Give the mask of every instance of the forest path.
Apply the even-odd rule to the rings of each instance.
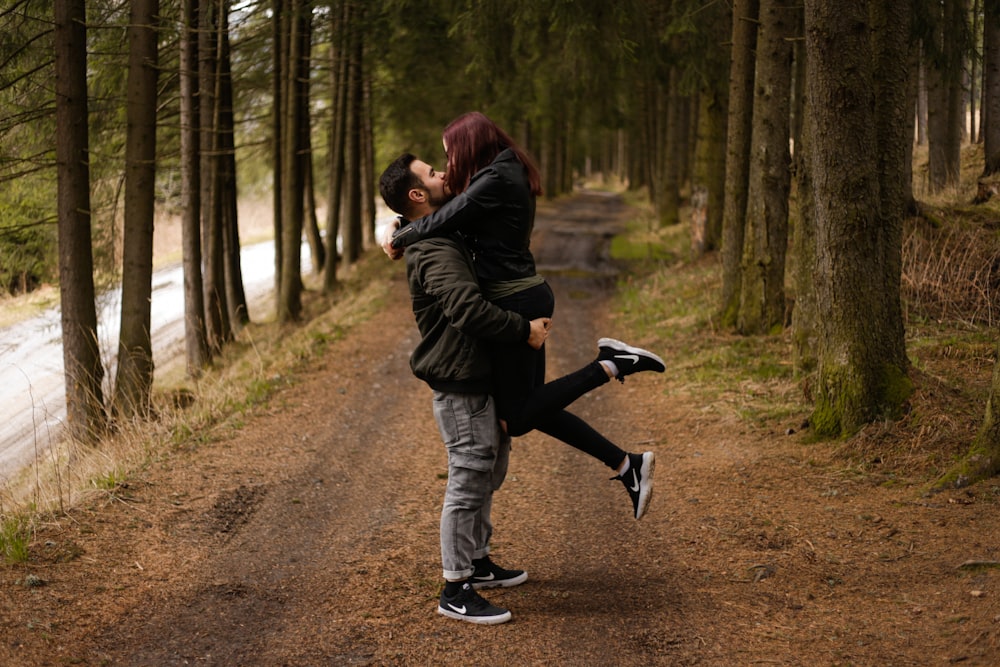
[[[592,360],[598,336],[615,336],[643,346],[656,344],[669,369],[610,383],[578,401],[571,409],[627,449],[657,452],[656,486],[649,514],[636,523],[624,490],[600,463],[538,433],[514,441],[511,470],[494,506],[496,561],[529,571],[525,585],[484,595],[513,612],[512,623],[482,628],[435,614],[440,585],[438,521],[444,488],[445,454],[431,414],[430,391],[410,374],[407,361],[417,339],[401,263],[383,310],[331,345],[319,364],[237,431],[157,460],[115,500],[73,513],[73,519],[38,531],[48,560],[31,566],[47,583],[34,589],[20,584],[24,569],[0,569],[0,664],[23,665],[597,665],[856,665],[999,664],[1000,588],[992,568],[969,572],[956,569],[967,558],[997,559],[1000,513],[971,502],[921,501],[915,493],[821,460],[826,449],[742,419],[739,405],[753,387],[719,387],[718,399],[705,405],[669,371],[687,362],[670,345],[670,331],[659,331],[660,343],[636,338],[613,318],[614,277],[600,250],[627,210],[617,196],[581,195],[540,207],[535,250],[558,300],[548,351],[550,379]]]

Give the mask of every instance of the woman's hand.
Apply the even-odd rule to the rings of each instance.
[[[388,257],[393,260],[397,260],[403,257],[405,250],[401,248],[397,249],[392,247],[391,243],[393,235],[400,225],[400,221],[397,217],[393,222],[382,227],[379,242],[380,246]]]

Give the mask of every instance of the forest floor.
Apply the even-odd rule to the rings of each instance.
[[[410,374],[407,357],[417,341],[402,264],[393,265],[382,308],[329,341],[311,366],[239,422],[181,441],[113,488],[37,525],[28,562],[0,567],[0,665],[584,665],[998,665],[1000,655],[1000,481],[928,497],[930,447],[951,447],[974,431],[981,404],[954,411],[958,394],[927,373],[920,374],[910,424],[878,425],[851,442],[810,442],[802,393],[788,372],[757,382],[734,369],[730,384],[699,378],[682,323],[668,319],[636,327],[620,290],[629,279],[592,255],[630,213],[619,197],[580,195],[541,207],[534,249],[557,294],[556,325],[548,344],[550,379],[592,360],[598,336],[614,336],[654,350],[666,359],[666,374],[645,373],[599,388],[572,409],[626,449],[656,452],[655,491],[648,516],[635,522],[625,490],[600,463],[538,433],[515,440],[510,473],[494,504],[496,562],[528,570],[530,580],[515,588],[484,592],[488,599],[512,610],[513,622],[485,628],[435,614],[441,584],[437,529],[447,461],[430,410],[430,391]],[[752,358],[758,339],[740,340],[700,327],[701,335],[724,351],[742,343]],[[755,407],[769,400],[793,405],[763,418]],[[693,271],[716,272],[709,256]]]

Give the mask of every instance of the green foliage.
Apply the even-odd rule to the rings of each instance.
[[[0,191],[4,194],[0,200],[0,290],[13,295],[33,290],[43,283],[56,280],[56,236],[54,223],[44,218],[49,214],[48,207],[54,199],[54,191],[37,177],[24,177],[19,181],[8,183]]]
[[[99,476],[95,477],[91,480],[93,487],[113,494],[126,483],[127,475],[124,471],[116,468],[108,471]]]
[[[29,550],[32,534],[31,526],[28,520],[21,516],[7,516],[0,519],[0,552],[5,562],[10,564],[27,562],[29,558]]]

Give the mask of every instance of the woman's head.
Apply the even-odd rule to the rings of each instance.
[[[536,196],[541,194],[540,178],[537,169],[529,156],[504,131],[485,115],[479,112],[468,112],[453,120],[444,130],[442,138],[448,161],[446,182],[452,193],[459,193],[465,190],[471,178],[475,173],[489,165],[504,149],[510,148],[515,154],[526,170],[531,191]]]

